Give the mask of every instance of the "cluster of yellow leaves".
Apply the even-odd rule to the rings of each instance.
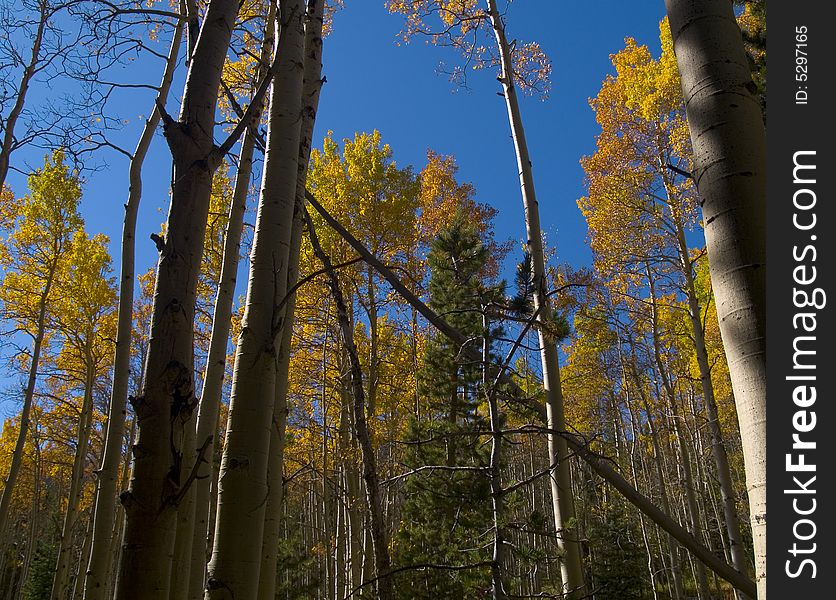
[[[3,269],[3,281],[0,287],[0,297],[6,318],[15,323],[20,329],[33,334],[38,316],[41,298],[52,290],[56,275],[74,234],[83,224],[77,210],[82,191],[78,179],[64,163],[64,155],[59,151],[45,158],[45,165],[30,176],[29,183],[30,193],[21,200],[13,225],[14,229],[0,248],[0,265]]]
[[[606,321],[598,314],[582,312],[575,317],[573,341],[565,349],[567,353],[565,361],[561,369],[562,390],[566,399],[566,420],[582,434],[589,435],[593,434],[598,430],[601,420],[598,413],[609,403],[609,394],[613,393],[613,381],[603,358],[614,342],[614,334],[606,325]]]
[[[668,167],[669,163],[685,171],[690,168],[690,144],[676,63],[667,19],[660,23],[661,56],[655,60],[646,46],[640,46],[631,38],[625,39],[625,48],[611,57],[616,74],[607,76],[597,97],[589,100],[601,129],[595,154],[580,160],[585,172],[588,194],[577,202],[589,225],[591,244],[599,269],[612,276],[612,285],[623,291],[641,282],[641,271],[667,253],[678,222],[687,230],[698,220],[696,195],[689,180],[675,175]]]

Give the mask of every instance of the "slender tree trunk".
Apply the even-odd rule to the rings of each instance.
[[[504,494],[501,481],[502,439],[502,426],[496,394],[491,375],[490,358],[490,342],[489,331],[490,323],[485,311],[488,307],[483,307],[483,345],[482,352],[483,386],[488,402],[491,439],[491,448],[489,468],[489,483],[491,491],[492,516],[494,535],[492,559],[491,563],[492,595],[493,600],[506,600],[507,594],[504,574],[506,555],[506,533],[504,529]]]
[[[101,464],[97,477],[96,504],[93,526],[90,558],[85,578],[85,600],[104,600],[109,586],[112,559],[111,544],[117,496],[116,492],[122,455],[130,370],[131,342],[135,276],[135,230],[142,189],[142,166],[160,120],[160,112],[156,105],[146,123],[129,165],[129,191],[122,231],[119,297],[113,378],[107,424],[107,429]],[[164,104],[170,89],[182,39],[183,23],[179,21],[175,29],[156,101]]]
[[[660,344],[660,334],[658,326],[658,309],[654,279],[648,264],[646,270],[650,296],[651,310],[652,339],[654,358],[667,399],[670,412],[670,420],[672,424],[680,455],[679,465],[682,469],[683,477],[686,513],[692,535],[698,536],[700,529],[700,519],[695,494],[694,481],[691,468],[690,458],[682,431],[681,418],[678,411],[676,393],[662,358]],[[697,562],[694,571],[699,600],[709,600],[708,585],[705,570],[702,563]]]
[[[165,135],[173,157],[174,171],[171,202],[165,239],[156,238],[160,256],[157,271],[150,339],[143,391],[133,402],[139,433],[133,448],[134,468],[129,489],[120,496],[126,515],[126,527],[116,591],[117,600],[168,598],[178,504],[192,482],[185,470],[182,444],[187,424],[193,427],[191,416],[195,407],[193,330],[196,284],[201,260],[213,175],[224,154],[214,145],[213,136],[217,100],[222,68],[239,6],[238,0],[210,0],[189,68],[179,121],[163,115]]]
[[[549,313],[549,301],[538,204],[535,193],[533,174],[512,70],[510,47],[506,37],[501,15],[494,0],[488,0],[489,15],[494,30],[502,66],[501,78],[517,160],[526,221],[527,244],[532,260],[535,290],[534,305],[538,322],[542,322]],[[569,455],[565,439],[550,432],[548,438],[550,456],[555,466],[550,476],[553,501],[553,513],[558,545],[562,553],[561,570],[563,581],[563,591],[567,599],[583,598],[586,594],[577,532],[569,526],[575,520]],[[565,431],[565,421],[556,342],[547,336],[543,328],[538,328],[544,386],[546,398],[547,426],[552,431]]]
[[[759,600],[766,600],[766,438],[765,423],[766,401],[765,328],[765,131],[760,107],[731,3],[724,0],[665,0],[680,74],[694,153],[695,179],[701,197],[706,241],[721,333],[728,361],[741,433],[755,555],[755,568]]]
[[[351,383],[353,403],[354,431],[360,446],[367,503],[369,532],[374,556],[377,590],[380,600],[394,600],[394,587],[389,574],[391,567],[387,535],[380,497],[380,486],[376,463],[376,458],[366,420],[365,391],[362,378],[362,370],[354,339],[354,333],[337,276],[330,259],[319,244],[312,222],[308,216],[306,221],[314,252],[322,263],[327,273],[332,297],[335,303],[344,346],[347,351],[350,363]]]
[[[72,555],[74,548],[74,535],[80,511],[81,496],[83,491],[84,468],[87,458],[92,419],[93,401],[93,387],[95,383],[95,373],[89,346],[86,350],[86,368],[83,400],[78,422],[76,450],[73,461],[67,507],[63,523],[59,545],[57,561],[51,594],[51,600],[63,600],[67,598],[67,592],[70,588],[70,570],[73,566]]]
[[[73,600],[82,600],[84,592],[84,585],[86,566],[89,561],[89,557],[92,544],[92,529],[95,515],[91,513],[95,510],[95,505],[91,508],[91,512],[86,526],[78,563],[76,566],[75,578],[73,582],[73,591],[72,596]]]
[[[286,295],[293,211],[295,205],[301,120],[304,48],[303,3],[299,0],[283,0],[280,5],[281,33],[278,43],[278,58],[271,96],[268,135],[261,195],[258,212],[245,311],[236,353],[226,441],[221,464],[214,545],[205,595],[206,600],[257,597],[263,542],[265,509],[268,496],[267,472],[276,388],[278,349],[283,331],[288,325],[285,307],[280,306]]]
[[[33,402],[42,345],[46,331],[45,323],[46,319],[47,303],[52,286],[57,265],[53,263],[49,272],[44,290],[39,299],[38,313],[29,370],[20,419],[18,435],[16,439],[8,474],[5,480],[2,496],[0,500],[0,534],[4,534],[8,525],[7,521],[12,498],[25,451],[25,443],[30,423],[30,416]]]
[[[213,481],[215,448],[221,399],[226,368],[228,346],[240,255],[241,240],[251,177],[257,133],[254,125],[244,132],[224,239],[223,258],[213,314],[212,329],[196,429],[196,444],[201,454],[195,453],[197,479],[194,484],[194,520],[192,526],[192,545],[189,571],[188,600],[198,600],[203,597],[206,571],[211,488]],[[261,63],[268,62],[275,43],[275,9],[272,3],[266,19],[265,33],[261,51]],[[258,123],[263,108],[259,107],[253,123]],[[265,69],[261,68],[258,72],[262,77]]]
[[[285,300],[285,323],[279,346],[275,398],[268,467],[268,493],[264,531],[264,536],[258,597],[264,600],[272,600],[275,596],[277,562],[283,500],[283,457],[292,337],[295,314],[296,294],[292,293]],[[324,9],[324,0],[311,0],[308,4],[305,18],[304,65],[302,96],[302,114],[294,210],[288,256],[287,291],[297,284],[303,228],[302,210],[305,204],[305,190],[308,166],[312,145],[312,137],[322,84],[321,78],[322,62],[322,33]],[[327,472],[323,463],[323,493],[327,496]]]

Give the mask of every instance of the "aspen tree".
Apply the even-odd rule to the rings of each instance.
[[[214,145],[213,135],[220,77],[239,4],[236,0],[210,0],[189,66],[179,119],[175,120],[160,108],[174,167],[170,208],[164,237],[155,236],[159,254],[149,348],[142,393],[133,400],[138,432],[133,448],[134,466],[129,488],[119,496],[126,513],[126,524],[115,597],[122,600],[168,597],[171,574],[171,556],[175,539],[177,504],[192,482],[184,464],[182,444],[187,425],[193,427],[192,416],[195,407],[193,334],[195,296],[213,175],[223,156],[235,141],[231,135],[220,147]]]
[[[54,327],[65,338],[58,366],[73,376],[82,388],[82,401],[78,418],[75,453],[73,459],[67,506],[62,527],[52,592],[52,599],[65,598],[71,575],[70,570],[73,565],[73,544],[76,526],[80,518],[82,497],[85,488],[83,480],[88,459],[91,434],[94,423],[94,400],[95,388],[103,368],[110,365],[103,357],[110,355],[109,341],[112,337],[112,313],[115,302],[115,293],[110,276],[110,259],[106,248],[107,238],[101,234],[90,238],[81,230],[73,236],[65,266],[59,271],[55,289],[59,296],[54,316]]]
[[[765,132],[761,109],[747,61],[740,30],[735,20],[732,4],[723,0],[666,0],[666,4],[679,71],[694,154],[694,179],[700,195],[712,284],[717,301],[717,310],[734,393],[743,447],[759,600],[766,600],[766,445],[765,284]]]
[[[227,351],[240,255],[243,226],[258,133],[254,125],[260,121],[263,108],[259,107],[253,115],[253,125],[244,132],[224,237],[222,261],[212,319],[212,328],[196,427],[196,451],[193,457],[196,474],[191,559],[189,569],[188,599],[199,600],[204,594],[211,506],[210,489],[213,484],[213,467],[221,399],[227,361]],[[270,2],[265,21],[259,64],[256,70],[259,79],[263,77],[275,45],[276,3]]]
[[[504,23],[494,0],[488,0],[488,8],[499,51],[502,71],[501,78],[517,159],[526,220],[528,250],[531,254],[535,289],[534,304],[538,322],[543,320],[549,312],[550,304],[548,293],[538,205],[535,194],[531,159],[528,152],[519,104],[516,93],[515,76],[512,65],[510,47],[505,35]],[[575,518],[572,495],[572,484],[568,448],[564,439],[554,433],[549,433],[550,456],[556,467],[550,476],[554,506],[554,521],[564,555],[561,565],[564,592],[567,598],[581,598],[586,594],[577,535],[570,527]],[[542,325],[538,327],[544,387],[546,394],[547,428],[553,431],[562,432],[566,429],[559,371],[557,348],[554,340],[550,340]]]
[[[81,194],[80,182],[64,163],[64,154],[56,151],[51,158],[46,157],[44,166],[29,177],[30,194],[23,200],[16,222],[17,226],[0,250],[0,263],[8,270],[0,288],[0,299],[4,306],[4,316],[16,324],[33,339],[17,439],[0,501],[0,533],[5,532],[12,497],[23,458],[43,346],[48,324],[48,313],[54,298],[54,286],[72,236],[83,224],[77,209]]]
[[[291,347],[295,317],[296,296],[292,291],[298,279],[303,226],[302,210],[305,205],[305,190],[315,122],[323,82],[321,78],[325,0],[308,0],[305,18],[304,63],[300,139],[297,169],[296,192],[290,241],[288,249],[287,291],[284,328],[279,343],[273,421],[270,431],[270,449],[268,467],[268,495],[265,515],[263,548],[260,571],[258,597],[264,600],[272,600],[275,596],[278,555],[283,498],[283,460]],[[323,479],[325,482],[325,469],[323,465]]]
[[[93,525],[90,558],[86,572],[84,587],[85,600],[104,600],[108,587],[108,579],[113,558],[111,546],[117,497],[117,485],[122,454],[129,383],[135,276],[135,236],[137,216],[142,193],[142,166],[162,116],[157,104],[164,105],[169,93],[182,42],[183,21],[178,21],[175,27],[153,110],[146,121],[129,165],[129,188],[122,231],[118,309],[113,378],[104,447],[97,479],[96,506]]]
[[[277,48],[277,60],[270,99],[267,144],[245,310],[236,352],[226,438],[219,476],[217,510],[213,553],[209,564],[205,598],[209,600],[232,597],[256,598],[258,589],[267,488],[267,471],[276,383],[277,353],[283,329],[287,326],[285,307],[279,305],[286,294],[290,242],[298,172],[304,62],[304,6],[301,0],[283,0],[279,5],[281,32]]]

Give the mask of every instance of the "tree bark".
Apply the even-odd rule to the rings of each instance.
[[[268,470],[268,491],[258,597],[264,600],[272,600],[275,596],[277,562],[283,499],[283,458],[292,335],[295,314],[296,294],[292,293],[285,300],[285,324],[279,344],[273,424],[271,431]],[[322,62],[322,31],[324,15],[324,0],[312,0],[308,3],[305,18],[304,63],[300,138],[294,208],[290,241],[288,252],[287,290],[291,290],[297,281],[298,277],[303,228],[302,211],[304,207],[308,165],[312,146],[312,138],[322,84],[321,78]],[[327,475],[323,464],[324,491],[327,495]]]
[[[164,104],[170,89],[182,40],[183,21],[177,21],[154,108],[145,125],[129,165],[129,191],[122,232],[117,325],[113,378],[102,462],[97,476],[96,505],[93,526],[90,560],[86,572],[84,588],[85,600],[105,600],[112,559],[111,544],[116,506],[116,493],[122,454],[129,382],[135,275],[135,236],[137,216],[142,193],[142,166],[161,117],[157,103]]]
[[[133,447],[134,467],[129,489],[120,496],[126,515],[126,526],[116,592],[117,600],[168,598],[176,522],[177,506],[191,482],[185,470],[182,444],[186,426],[193,426],[192,415],[195,407],[193,330],[196,284],[201,260],[213,175],[224,153],[214,145],[213,135],[220,78],[239,4],[236,0],[210,0],[188,73],[179,121],[163,114],[164,133],[172,154],[174,167],[172,194],[165,238],[155,238],[160,254],[157,272],[148,356],[142,393],[133,402],[139,432]]]
[[[526,222],[527,244],[531,256],[534,280],[534,306],[538,322],[542,323],[550,311],[538,203],[536,198],[533,175],[512,69],[510,46],[506,38],[503,21],[494,0],[488,0],[488,12],[495,33],[502,69],[501,78],[517,160]],[[553,514],[558,546],[562,553],[561,568],[565,598],[570,600],[587,596],[577,532],[569,526],[575,519],[569,455],[565,440],[551,432],[548,436],[549,454],[554,467],[550,475],[553,504]],[[565,421],[556,342],[548,337],[542,326],[537,328],[540,346],[544,389],[546,398],[547,426],[551,431],[565,431]]]
[[[766,458],[765,271],[765,131],[760,107],[731,3],[721,0],[665,0],[681,81],[694,154],[695,180],[701,196],[706,243],[722,338],[727,355],[742,439],[755,557],[755,569],[759,600],[766,599]]]
[[[264,529],[265,508],[268,495],[267,474],[277,375],[278,346],[287,323],[285,307],[279,306],[286,294],[292,219],[295,202],[301,122],[304,49],[303,4],[301,0],[283,0],[280,4],[281,33],[278,42],[276,69],[271,96],[267,144],[261,194],[257,218],[245,312],[236,353],[227,431],[219,478],[217,512],[213,553],[209,566],[205,599],[257,598]]]
[[[225,234],[221,269],[213,315],[212,330],[196,427],[196,446],[201,449],[201,455],[193,454],[197,476],[194,485],[194,514],[192,526],[192,540],[187,597],[191,600],[200,600],[204,594],[206,572],[211,488],[213,481],[215,448],[220,407],[227,362],[227,352],[240,256],[240,247],[257,135],[256,128],[264,108],[258,107],[253,117],[253,125],[244,132]],[[271,3],[267,16],[260,58],[263,66],[257,70],[259,81],[266,71],[263,65],[269,61],[275,45],[275,5]]]

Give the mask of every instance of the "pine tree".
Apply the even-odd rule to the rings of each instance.
[[[421,421],[412,419],[407,436],[410,444],[406,460],[409,469],[431,464],[441,468],[424,470],[407,477],[401,527],[396,540],[396,561],[401,566],[426,564],[462,566],[487,561],[490,556],[490,491],[486,470],[489,460],[488,449],[477,434],[487,432],[485,412],[478,406],[483,400],[480,385],[482,365],[464,359],[459,347],[438,333],[428,341],[423,366],[418,376],[420,396],[425,403]],[[479,346],[484,335],[481,310],[485,298],[492,291],[485,286],[484,273],[490,257],[487,247],[481,242],[478,231],[459,215],[453,224],[440,232],[431,245],[428,262],[431,272],[429,286],[431,307]],[[490,589],[489,573],[486,566],[455,571],[425,568],[398,585],[402,598],[476,597]]]

